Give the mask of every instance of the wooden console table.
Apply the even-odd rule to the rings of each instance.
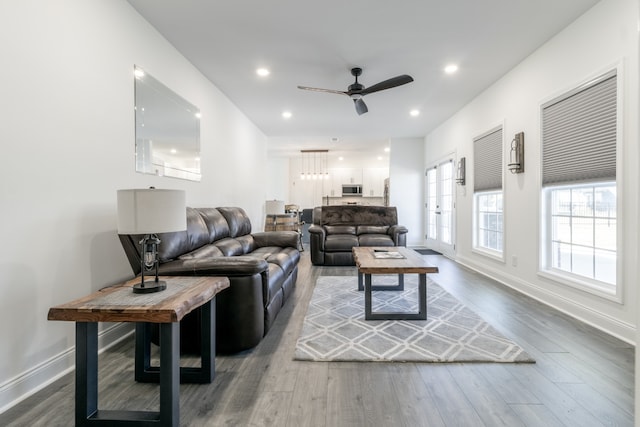
[[[49,309],[48,320],[76,321],[76,407],[75,412],[76,426],[175,426],[179,426],[179,382],[211,382],[215,372],[215,295],[230,286],[227,277],[162,277],[167,283],[167,290],[150,294],[134,294],[130,288],[141,279],[136,278],[122,284],[102,289],[90,295]],[[136,379],[160,382],[160,412],[98,410],[98,322],[136,322]],[[188,313],[202,305],[202,368],[179,368],[179,321]],[[158,323],[160,328],[160,368],[151,367],[149,361],[149,342],[148,323]]]

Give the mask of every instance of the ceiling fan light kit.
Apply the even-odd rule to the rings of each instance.
[[[304,86],[298,86],[299,89],[320,92],[331,93],[349,96],[354,101],[355,109],[359,116],[369,111],[362,98],[366,95],[388,89],[396,87],[412,82],[413,78],[408,75],[401,75],[385,80],[367,88],[365,86],[358,82],[358,78],[362,73],[362,68],[356,67],[351,69],[351,73],[355,78],[355,82],[347,87],[347,91],[343,91],[310,87]]]

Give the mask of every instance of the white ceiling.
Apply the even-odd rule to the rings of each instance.
[[[292,0],[127,0],[130,4],[244,112],[269,138],[269,148],[272,153],[295,154],[301,149],[325,149],[345,151],[387,144],[388,138],[423,137],[566,26],[595,4],[598,0],[324,0],[316,1]],[[349,69],[356,66],[364,69],[359,82],[368,86],[401,74],[410,74],[415,81],[406,85],[365,96],[369,112],[359,117],[347,96],[298,90],[297,85],[343,90],[354,81]],[[459,64],[459,72],[447,76],[442,69],[449,63]],[[260,66],[270,69],[271,75],[261,79],[255,72]],[[285,110],[292,111],[293,117],[285,121],[280,114]],[[409,115],[410,109],[420,109],[418,118]]]

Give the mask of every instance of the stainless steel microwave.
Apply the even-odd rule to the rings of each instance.
[[[356,184],[343,184],[342,187],[342,196],[362,196],[362,185]]]

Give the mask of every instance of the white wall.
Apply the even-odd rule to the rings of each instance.
[[[407,241],[407,246],[422,246],[424,242],[424,221],[425,185],[424,144],[422,139],[414,138],[391,139],[390,164],[390,205],[398,208],[398,223],[408,228]]]
[[[268,187],[267,194],[269,200],[290,200],[289,195],[289,181],[290,177],[289,168],[289,158],[285,157],[269,157],[267,163],[268,167],[267,180]]]
[[[266,138],[251,122],[123,0],[61,0],[56,2],[23,0],[0,3],[0,81],[3,89],[0,99],[0,137],[3,161],[0,170],[0,199],[2,207],[0,265],[0,411],[73,365],[74,324],[46,321],[48,308],[133,276],[116,236],[116,189],[154,186],[186,190],[189,206],[240,206],[246,209],[255,225],[262,223],[266,187]],[[198,183],[134,173],[134,64],[138,65],[201,109],[202,181]]]
[[[425,160],[427,164],[455,149],[458,156],[467,158],[467,190],[457,192],[457,260],[630,342],[634,343],[638,295],[637,291],[638,265],[638,128],[638,0],[603,0],[471,102],[454,116],[428,135],[425,140]],[[618,192],[623,208],[619,215],[624,237],[619,253],[625,270],[618,281],[623,288],[624,303],[620,304],[541,278],[538,274],[540,191],[540,104],[614,67],[621,61],[624,67],[621,76],[623,98],[622,119],[622,159],[618,169],[621,184]],[[472,252],[473,148],[471,139],[498,124],[504,124],[505,147],[517,132],[525,131],[525,174],[513,175],[507,172],[504,176],[505,212],[505,262],[496,261]],[[517,267],[512,265],[512,256],[518,257]],[[459,78],[464,78],[464,67]]]

